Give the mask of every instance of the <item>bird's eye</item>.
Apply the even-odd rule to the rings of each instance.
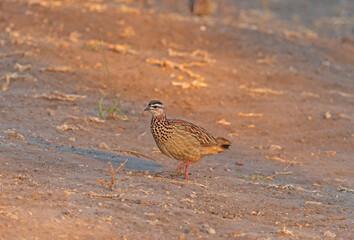
[[[157,106],[153,106],[153,108],[157,108]]]

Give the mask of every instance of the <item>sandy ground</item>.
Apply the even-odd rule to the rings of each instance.
[[[0,239],[283,239],[353,239],[354,185],[354,88],[353,1],[224,1],[212,16],[202,18],[190,16],[186,1],[71,1],[3,0],[0,4],[0,149]],[[151,99],[159,99],[164,103],[168,116],[190,121],[232,141],[231,149],[215,156],[207,157],[190,167],[189,180],[170,175],[179,163],[159,153],[149,131],[150,115],[142,111]],[[127,159],[125,166],[116,173],[114,188],[110,190],[110,161],[116,168]],[[101,105],[104,113],[116,112],[105,120],[99,117],[99,101],[108,92]]]

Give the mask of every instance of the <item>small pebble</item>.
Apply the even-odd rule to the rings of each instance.
[[[327,120],[331,119],[332,116],[330,112],[326,112],[324,116],[325,119]]]
[[[208,232],[211,234],[215,234],[216,233],[215,229],[211,228],[210,227]]]
[[[282,147],[281,146],[272,144],[271,146],[270,144],[269,150],[270,152],[274,152],[278,150],[282,150]]]
[[[201,27],[200,25],[200,30],[204,32],[207,30],[207,27],[203,25]]]
[[[181,202],[186,203],[193,203],[193,200],[188,198],[184,198],[180,200]]]
[[[104,150],[109,150],[110,149],[108,145],[106,143],[102,142],[98,144],[98,148]]]
[[[192,193],[188,195],[190,196],[189,197],[193,199],[197,198],[197,195],[193,193]]]
[[[331,237],[331,238],[335,238],[336,236],[336,234],[330,231],[326,231],[325,233],[324,231],[324,236]]]
[[[216,233],[215,229],[211,228],[208,224],[202,224],[202,226],[204,230],[205,231],[210,234],[215,234]]]

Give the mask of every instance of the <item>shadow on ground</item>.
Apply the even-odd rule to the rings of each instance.
[[[154,173],[159,169],[163,167],[163,165],[158,163],[133,157],[121,155],[116,154],[102,151],[82,148],[58,146],[43,140],[36,138],[30,137],[29,141],[36,144],[47,147],[53,147],[56,151],[74,153],[86,157],[95,159],[106,163],[110,162],[114,165],[119,166],[122,162],[123,164],[127,158],[128,160],[124,167],[128,169],[140,171],[148,171]]]

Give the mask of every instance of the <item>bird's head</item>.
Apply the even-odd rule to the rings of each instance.
[[[148,111],[154,116],[158,116],[164,114],[164,109],[165,109],[163,105],[160,101],[156,100],[152,100],[144,110],[144,111]]]

